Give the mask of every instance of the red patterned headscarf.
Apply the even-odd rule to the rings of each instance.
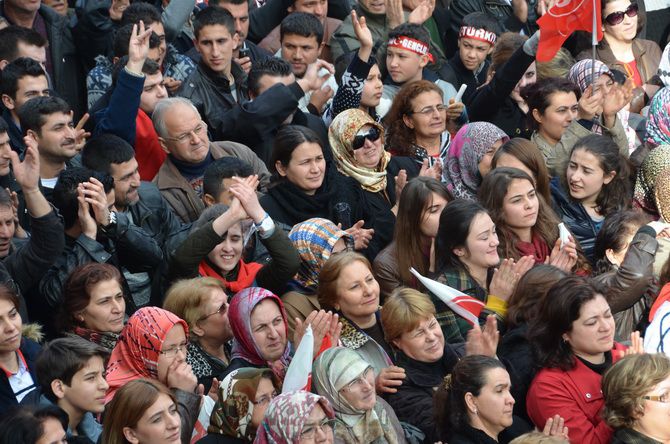
[[[274,365],[264,360],[253,337],[251,325],[251,314],[254,308],[265,299],[272,299],[278,306],[283,319],[286,331],[288,333],[287,316],[280,298],[268,290],[257,287],[250,287],[239,292],[233,297],[229,307],[229,321],[234,337],[232,352],[232,359],[239,358],[257,366],[269,366],[278,378],[283,381],[286,369],[290,361],[290,348],[288,340],[283,354],[278,363]]]
[[[107,380],[109,387],[106,396],[106,402],[110,401],[118,389],[128,382],[140,378],[148,378],[157,379],[158,375],[157,368],[158,357],[168,332],[177,324],[181,324],[188,338],[188,326],[186,322],[171,312],[157,307],[144,307],[135,312],[129,319],[121,333],[118,341],[112,352],[107,369]]]

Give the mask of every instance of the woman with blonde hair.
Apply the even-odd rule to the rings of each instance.
[[[396,393],[390,395],[386,398],[401,421],[409,423],[419,428],[426,436],[426,442],[434,442],[435,419],[433,413],[433,394],[446,375],[450,374],[454,366],[464,353],[461,344],[454,346],[446,342],[436,316],[435,307],[427,295],[411,288],[401,288],[394,291],[381,309],[381,321],[387,341],[394,347],[396,364],[405,370],[406,377]],[[465,353],[477,352],[494,356],[499,335],[491,317],[483,334],[479,333],[470,338],[465,348]]]
[[[633,443],[666,443],[670,441],[670,428],[668,428],[668,420],[670,396],[670,358],[663,354],[638,354],[625,357],[611,367],[605,374],[602,381],[602,391],[605,399],[604,416],[606,423],[615,430],[612,444]]]
[[[188,323],[190,335],[186,361],[192,368],[193,372],[198,379],[198,383],[203,384],[208,391],[213,378],[219,378],[229,364],[229,353],[225,346],[233,337],[228,318],[228,300],[225,284],[220,280],[210,277],[200,277],[178,281],[169,288],[163,304],[163,308],[173,313]]]
[[[101,442],[108,444],[146,444],[159,442],[164,443],[181,443],[181,424],[180,417],[177,407],[177,400],[166,386],[156,380],[140,378],[129,382],[119,389],[114,398],[105,409],[103,432]]]

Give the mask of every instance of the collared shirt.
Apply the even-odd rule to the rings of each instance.
[[[15,374],[0,366],[0,367],[4,372],[15,396],[18,403],[20,403],[27,394],[36,389],[36,385],[31,375],[24,357],[20,349],[16,351],[19,367],[18,371]]]

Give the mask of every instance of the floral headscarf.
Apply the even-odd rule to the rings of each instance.
[[[477,191],[481,184],[483,178],[479,172],[479,163],[491,146],[500,139],[504,142],[510,139],[503,130],[488,122],[473,122],[462,127],[451,142],[446,157],[442,164],[447,166],[443,169],[443,180],[454,197],[471,200],[477,200]]]
[[[257,430],[251,424],[254,407],[254,401],[259,384],[262,378],[271,378],[274,387],[278,392],[281,388],[281,384],[269,369],[242,368],[233,371],[224,378],[219,387],[219,399],[211,415],[208,433],[217,434],[243,439],[248,442],[252,442]]]
[[[670,87],[666,86],[658,91],[651,100],[646,128],[646,142],[653,146],[670,144]]]
[[[336,418],[333,409],[325,398],[306,391],[295,391],[280,395],[273,399],[258,430],[254,444],[293,444],[299,442],[302,429],[309,416],[316,405],[320,404],[327,417],[331,419]]]
[[[109,403],[117,390],[128,382],[140,378],[148,378],[157,379],[158,375],[157,364],[159,355],[168,332],[177,324],[182,326],[188,339],[189,332],[187,323],[171,312],[157,307],[144,307],[135,312],[128,320],[111,355],[107,369],[107,375],[106,379],[109,385],[105,401]]]
[[[326,398],[335,410],[337,418],[346,424],[352,430],[359,443],[371,443],[383,436],[388,444],[393,444],[398,442],[393,425],[392,425],[386,411],[377,406],[369,411],[357,410],[338,392],[350,383],[361,376],[371,365],[367,362],[354,350],[344,347],[326,349],[314,362],[312,377],[315,391]]]
[[[658,211],[655,202],[655,198],[654,191],[657,178],[664,169],[670,167],[670,145],[661,145],[651,150],[643,162],[638,171],[634,191],[633,202],[634,206],[643,210],[654,217],[658,219]]]
[[[298,272],[294,278],[294,283],[300,288],[311,291],[316,291],[318,284],[318,278],[321,268],[330,257],[334,246],[342,237],[349,248],[354,246],[354,240],[352,236],[341,229],[329,220],[321,218],[312,218],[295,225],[289,233],[289,237],[300,256],[301,262]]]
[[[379,192],[385,190],[387,183],[386,168],[390,160],[390,154],[383,149],[379,164],[376,168],[369,168],[359,165],[355,159],[352,145],[355,135],[366,125],[374,126],[384,135],[384,128],[367,113],[358,109],[349,109],[339,114],[333,121],[329,129],[329,141],[338,170],[343,174],[357,180],[365,190],[372,192]],[[382,140],[380,146],[384,145]]]
[[[228,313],[230,325],[234,336],[234,340],[231,354],[233,359],[238,358],[242,359],[253,365],[270,367],[277,377],[283,381],[286,370],[290,362],[290,346],[287,339],[287,344],[279,362],[275,364],[265,361],[262,357],[257,345],[254,340],[251,325],[251,314],[254,308],[265,299],[271,299],[277,303],[284,322],[285,331],[288,332],[287,317],[284,307],[279,297],[268,290],[257,287],[251,287],[241,291],[234,296],[230,304]]]

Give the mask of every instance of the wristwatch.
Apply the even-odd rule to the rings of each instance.
[[[107,225],[106,223],[102,228],[105,230],[107,230],[117,223],[117,215],[115,211],[110,211],[108,217]]]
[[[275,224],[271,217],[266,213],[263,219],[260,224],[254,223],[254,226],[259,233],[262,238],[266,238],[272,235],[275,228]]]

